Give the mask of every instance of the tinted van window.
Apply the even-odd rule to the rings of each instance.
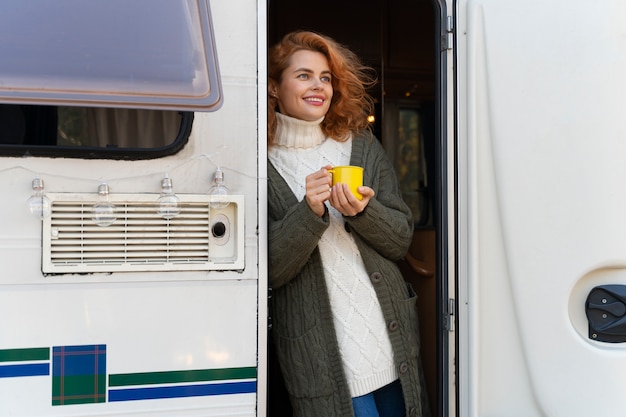
[[[205,0],[28,0],[3,0],[0,6],[0,154],[19,152],[6,147],[40,146],[100,148],[109,150],[158,149],[177,144],[191,120],[193,111],[212,111],[220,109],[222,94],[212,29],[209,2]]]

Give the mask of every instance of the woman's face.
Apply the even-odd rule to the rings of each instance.
[[[280,84],[274,83],[269,84],[270,95],[277,98],[280,112],[285,115],[307,121],[316,121],[325,115],[330,107],[331,99],[333,95],[332,78],[327,59],[322,53],[305,50],[296,51],[291,57],[289,66],[284,70]]]

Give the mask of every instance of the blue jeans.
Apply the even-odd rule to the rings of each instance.
[[[355,417],[404,417],[405,413],[404,400],[400,381],[397,380],[392,383],[381,388],[371,393],[358,397],[352,398],[352,400]]]

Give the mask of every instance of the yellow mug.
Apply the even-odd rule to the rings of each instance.
[[[338,183],[342,183],[347,184],[351,192],[357,199],[362,200],[363,196],[357,191],[357,188],[363,185],[363,168],[356,166],[336,166],[328,170],[332,175],[332,186],[334,186]]]

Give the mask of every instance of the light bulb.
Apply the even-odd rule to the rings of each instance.
[[[103,182],[98,189],[98,202],[95,203],[92,208],[92,219],[98,226],[105,227],[110,225],[116,221],[116,206],[109,201],[109,188],[107,184]]]
[[[179,198],[174,194],[172,184],[172,180],[166,175],[161,181],[161,193],[158,199],[159,206],[158,209],[158,214],[167,220],[172,219],[180,213],[179,201],[180,202]]]
[[[228,188],[223,184],[224,180],[224,174],[218,166],[214,174],[214,178],[213,183],[209,190],[209,201],[210,207],[218,209],[224,208],[230,204],[228,196]]]
[[[37,177],[32,182],[32,186],[33,192],[31,196],[27,201],[29,208],[30,213],[39,218],[43,219],[51,215],[51,203],[49,199],[44,192],[44,182],[41,178]]]

